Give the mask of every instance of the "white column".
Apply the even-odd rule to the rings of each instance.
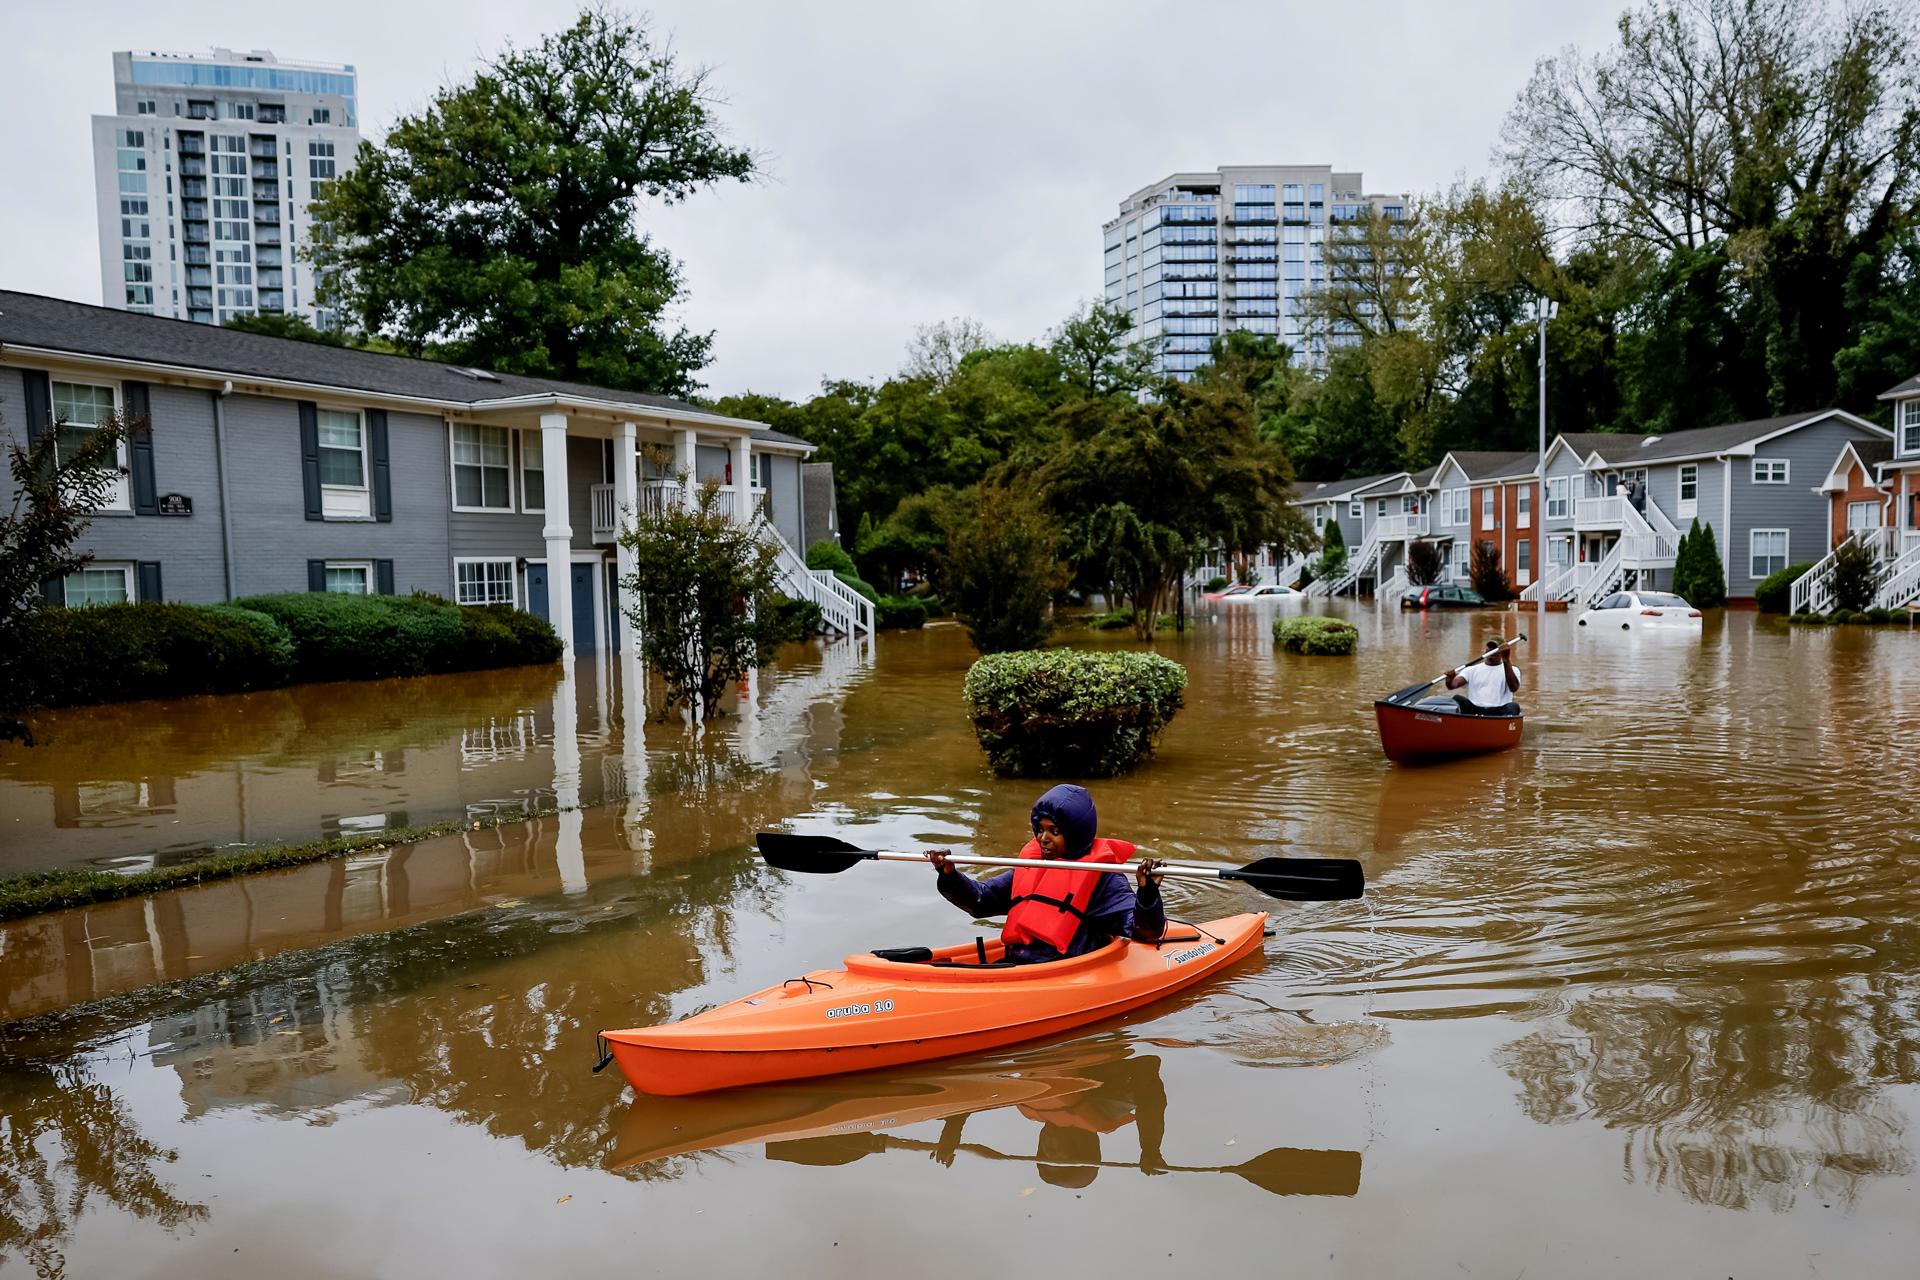
[[[548,571],[550,620],[564,648],[563,661],[570,664],[574,654],[571,578],[571,536],[567,463],[567,415],[560,413],[545,413],[540,417],[545,490],[545,524],[543,530]]]
[[[651,827],[646,821],[648,802],[647,788],[648,764],[644,734],[646,711],[644,696],[644,670],[635,651],[623,651],[620,657],[622,704],[622,762],[627,795],[622,830],[632,856],[631,865],[634,872],[645,873],[651,870]]]
[[[682,429],[676,437],[674,463],[675,470],[681,477],[685,497],[690,506],[697,484],[697,437],[694,429]]]
[[[577,687],[573,667],[569,664],[562,679],[555,684],[552,697],[554,786],[556,805],[559,811],[555,818],[555,849],[556,865],[563,891],[568,894],[584,893],[588,886],[584,865],[583,814],[581,808],[581,757],[578,734],[577,707]]]
[[[732,468],[734,477],[736,518],[745,521],[751,517],[752,511],[750,438],[744,434],[735,438],[732,443]]]
[[[616,429],[616,448],[614,486],[617,529],[624,531],[637,507],[638,485],[637,428],[634,422],[621,422]],[[616,541],[616,591],[614,607],[618,651],[624,654],[635,649],[633,625],[621,606],[625,603],[625,582],[634,570],[633,554],[624,541]]]

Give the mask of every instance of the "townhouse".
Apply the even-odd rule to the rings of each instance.
[[[1894,430],[1887,439],[1846,440],[1840,447],[1815,492],[1827,505],[1826,548],[1836,549],[1848,540],[1865,546],[1878,563],[1880,580],[1873,605],[1883,608],[1920,608],[1920,376],[1915,376],[1884,392],[1878,399],[1892,403]],[[1833,566],[1833,550],[1827,550],[1794,585],[1791,602],[1793,611],[1827,612],[1834,604],[1828,576]]]
[[[0,290],[0,436],[23,443],[47,430],[83,431],[117,411],[141,424],[121,451],[123,474],[82,544],[96,559],[77,575],[45,584],[48,597],[71,605],[131,599],[210,603],[274,591],[430,592],[464,603],[507,603],[547,617],[572,652],[625,644],[618,583],[629,569],[616,537],[627,513],[689,498],[693,486],[712,481],[736,516],[763,509],[788,593],[817,601],[831,624],[846,632],[872,628],[867,603],[807,569],[795,549],[810,522],[801,470],[814,446],[755,422],[718,415],[670,398],[271,337]]]

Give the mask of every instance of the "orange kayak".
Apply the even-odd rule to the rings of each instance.
[[[602,1032],[604,1047],[636,1089],[654,1095],[682,1095],[741,1086],[882,1068],[972,1053],[1054,1034],[1139,1008],[1212,975],[1257,948],[1263,936],[1266,913],[1249,913],[1193,925],[1170,921],[1168,937],[1155,945],[1121,939],[1079,957],[1040,965],[1006,964],[998,941],[923,951],[914,959],[892,959],[870,954],[847,956],[844,968],[811,972],[666,1026]]]

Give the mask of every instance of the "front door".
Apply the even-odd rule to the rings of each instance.
[[[600,631],[594,609],[594,581],[596,565],[592,563],[576,563],[571,565],[571,596],[573,612],[573,638],[576,651],[580,653],[597,652]]]
[[[550,621],[547,567],[543,564],[530,563],[527,568],[527,586],[528,610],[536,616]]]

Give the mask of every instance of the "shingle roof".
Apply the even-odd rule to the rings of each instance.
[[[1873,466],[1879,463],[1890,461],[1894,455],[1894,443],[1891,439],[1872,438],[1864,440],[1856,440],[1849,442],[1862,463],[1868,466]]]
[[[1335,499],[1372,487],[1384,481],[1398,479],[1404,476],[1406,472],[1395,472],[1370,476],[1319,482],[1300,482],[1296,484],[1296,501],[1305,502]]]
[[[1912,395],[1920,392],[1920,373],[1913,377],[1909,378],[1880,394],[1877,399],[1890,399]]]
[[[1685,430],[1661,436],[1635,437],[1615,437],[1616,446],[1599,448],[1602,458],[1611,463],[1650,461],[1715,453],[1738,447],[1754,439],[1819,416],[1821,410]]]
[[[1583,461],[1597,451],[1606,458],[1608,449],[1635,446],[1647,437],[1641,434],[1608,432],[1590,432],[1586,433],[1566,433],[1559,436],[1576,456]]]
[[[1537,451],[1527,450],[1518,452],[1484,451],[1454,451],[1450,455],[1472,481],[1509,476],[1534,474]]]
[[[79,354],[168,365],[220,375],[236,375],[413,398],[456,405],[554,394],[604,401],[614,404],[725,420],[694,405],[670,397],[511,374],[476,376],[455,365],[244,332],[206,324],[145,315],[20,292],[0,291],[0,345],[29,346]]]

